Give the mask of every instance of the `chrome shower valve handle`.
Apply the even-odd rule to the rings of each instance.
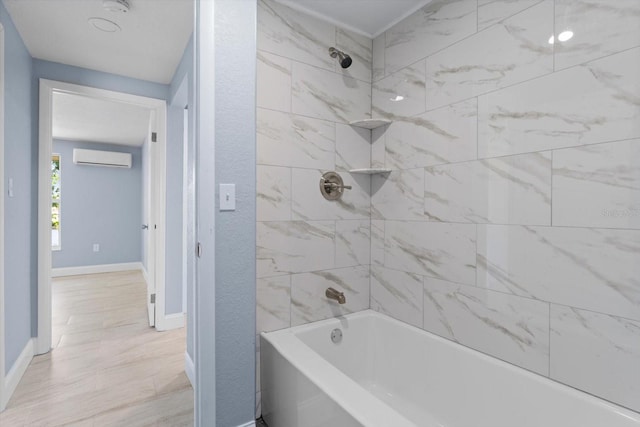
[[[342,196],[345,189],[349,190],[352,189],[352,186],[344,185],[344,181],[338,173],[332,171],[324,173],[320,179],[319,185],[321,193],[325,199],[330,200],[339,200]]]

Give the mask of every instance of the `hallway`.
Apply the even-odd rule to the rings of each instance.
[[[5,412],[0,414],[0,426],[56,426],[63,425],[86,426],[193,426],[193,390],[184,372],[185,328],[166,332],[158,332],[147,325],[146,288],[141,272],[132,271],[91,275],[53,278],[53,351],[34,358],[17,388]]]

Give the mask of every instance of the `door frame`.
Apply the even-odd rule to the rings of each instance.
[[[5,272],[4,268],[5,248],[4,225],[5,212],[4,199],[4,183],[5,179],[4,174],[4,164],[5,160],[4,149],[4,65],[0,66],[0,412],[5,409],[7,394],[5,387],[6,368],[5,367],[5,354],[6,350],[5,341],[5,320],[4,305],[5,295],[4,284]],[[0,22],[0,64],[5,64],[4,49],[4,27]]]
[[[156,186],[153,192],[155,199],[150,207],[156,228],[155,249],[156,256],[155,271],[155,282],[156,300],[155,321],[157,330],[163,330],[165,323],[165,250],[166,224],[165,218],[166,194],[166,123],[167,105],[166,100],[152,98],[40,78],[39,111],[38,211],[38,313],[37,336],[35,340],[35,354],[42,354],[50,352],[52,343],[52,322],[51,279],[52,271],[50,233],[51,179],[50,172],[50,160],[52,152],[52,133],[53,93],[58,92],[136,105],[155,111],[157,123],[157,131],[156,154],[151,161],[155,161],[154,173]]]

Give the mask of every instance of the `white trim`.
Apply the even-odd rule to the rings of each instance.
[[[4,147],[4,65],[0,66],[0,411],[4,410],[5,406],[5,386],[5,336],[4,289],[4,279],[5,275],[4,264],[4,221],[5,215],[4,200],[5,196],[4,187],[4,164],[5,160]],[[0,64],[4,64],[4,28],[0,22]]]
[[[53,268],[52,271],[51,277],[58,277],[80,275],[95,274],[115,272],[137,270],[143,271],[142,263],[138,262],[134,262],[130,263],[107,264],[99,265],[95,265],[59,268]]]
[[[428,4],[432,2],[432,0],[423,0],[406,12],[386,25],[381,29],[372,34],[358,28],[352,26],[332,17],[323,14],[307,7],[294,0],[275,0],[276,2],[284,5],[290,8],[341,28],[369,38],[374,39],[398,23],[414,13]]]
[[[149,276],[147,270],[141,262],[141,270],[143,277],[144,280],[148,287],[149,280]]]
[[[239,427],[254,427],[256,426],[255,421],[250,421],[252,422],[249,422],[245,424],[238,426]]]
[[[12,367],[6,376],[3,393],[2,392],[3,399],[0,403],[0,411],[4,410],[33,358],[34,354],[34,339],[32,338],[27,341],[25,346]]]
[[[50,159],[52,151],[52,104],[54,92],[67,93],[134,105],[150,109],[156,114],[157,122],[156,131],[158,135],[156,145],[158,153],[157,160],[157,171],[160,176],[156,181],[158,185],[158,199],[152,208],[158,213],[155,222],[157,226],[156,233],[157,262],[155,267],[158,272],[155,285],[156,299],[160,307],[164,307],[165,237],[165,219],[166,177],[164,176],[166,155],[166,125],[167,103],[165,99],[158,99],[50,80],[40,78],[39,131],[39,171],[48,171],[50,167]],[[51,350],[51,247],[50,224],[51,178],[50,173],[39,173],[38,188],[38,324],[35,354],[43,354]]]
[[[191,357],[187,351],[185,351],[185,373],[194,389],[196,388],[195,383],[195,365],[192,358]]]
[[[178,329],[184,327],[185,323],[185,317],[184,313],[167,314],[159,313],[156,309],[156,326],[155,326],[158,331],[165,331],[174,329]]]

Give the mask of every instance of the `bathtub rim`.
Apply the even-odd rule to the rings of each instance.
[[[352,414],[352,411],[331,395],[328,389],[333,393],[334,389],[326,378],[313,371],[306,371],[291,354],[284,351],[276,344],[285,345],[291,345],[297,342],[314,355],[313,359],[319,359],[357,387],[364,393],[370,394],[362,386],[341,371],[306,344],[296,335],[301,332],[332,326],[339,326],[341,321],[370,317],[391,323],[399,327],[410,329],[415,333],[422,334],[435,341],[435,342],[463,352],[473,357],[478,357],[485,361],[502,368],[517,375],[525,375],[526,379],[541,383],[586,403],[617,414],[640,424],[640,413],[590,393],[560,382],[554,379],[529,370],[433,333],[371,309],[366,309],[360,311],[274,331],[259,333],[262,337],[271,343],[283,357],[345,410]],[[402,418],[402,414],[390,407],[382,400],[370,395],[374,399]],[[344,402],[348,402],[349,395],[345,396]],[[414,426],[415,424],[407,420],[408,425]],[[354,415],[359,422],[363,421]]]

